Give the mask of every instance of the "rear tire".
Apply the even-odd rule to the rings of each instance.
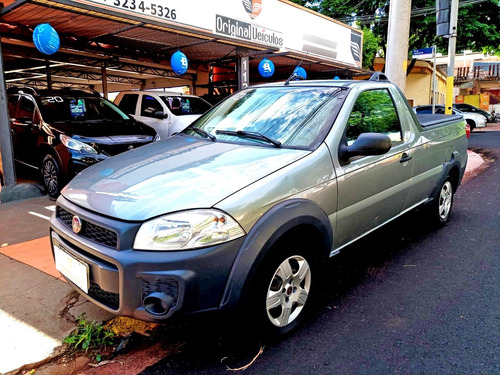
[[[469,120],[468,122],[467,120],[467,124],[469,124],[471,133],[476,127],[476,125],[474,121]]]
[[[451,176],[447,176],[441,187],[438,195],[433,202],[430,208],[430,216],[432,223],[439,227],[444,226],[448,222],[450,217],[453,204],[454,191],[453,190],[453,180]]]
[[[61,175],[59,166],[57,162],[53,156],[48,153],[44,158],[42,162],[41,169],[41,173],[43,182],[47,190],[49,196],[54,199],[59,195],[61,188]]]

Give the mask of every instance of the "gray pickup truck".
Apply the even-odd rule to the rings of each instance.
[[[163,321],[172,316],[212,311],[233,314],[246,312],[257,325],[274,335],[291,331],[301,321],[317,288],[321,263],[353,242],[412,209],[424,205],[429,219],[442,226],[448,221],[455,191],[459,187],[467,162],[466,124],[461,116],[429,115],[419,120],[397,87],[380,76],[367,81],[295,81],[256,86],[237,92],[212,109],[178,135],[111,158],[81,172],[63,189],[51,221],[50,235],[57,268],[71,285],[90,300],[110,312],[149,321]]]

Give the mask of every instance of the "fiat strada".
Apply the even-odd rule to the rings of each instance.
[[[209,111],[178,135],[111,158],[87,169],[74,178],[63,190],[51,221],[50,237],[57,267],[71,285],[91,301],[111,312],[148,321],[164,321],[172,316],[212,311],[230,313],[251,312],[251,320],[273,335],[290,331],[300,323],[317,288],[321,262],[335,255],[349,244],[416,207],[423,206],[432,221],[443,226],[449,219],[455,193],[460,184],[467,163],[467,143],[464,120],[461,116],[433,115],[416,116],[399,89],[380,74],[367,81],[296,81],[255,86],[239,91]]]

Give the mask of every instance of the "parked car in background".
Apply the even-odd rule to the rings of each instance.
[[[478,113],[464,112],[452,107],[452,114],[458,115],[462,115],[470,127],[470,131],[472,131],[476,128],[481,128],[486,127],[486,117]],[[416,114],[432,114],[432,105],[421,105],[412,108]],[[445,105],[435,105],[435,114],[445,114]]]
[[[121,110],[138,120],[144,122],[152,127],[157,131],[161,138],[166,138],[183,130],[202,114],[213,106],[205,100],[199,97],[176,92],[158,91],[127,91],[119,93],[114,102]]]
[[[159,138],[155,130],[145,124],[139,122],[124,113],[112,103],[96,93],[79,90],[64,89],[60,90],[35,90],[31,88],[9,88],[8,93],[8,104],[15,161],[40,170],[42,179],[50,197],[56,197],[64,185],[79,172],[87,167],[116,154],[150,143]]]
[[[469,104],[463,103],[454,103],[452,108],[455,108],[463,112],[467,112],[484,115],[488,123],[489,122],[493,122],[493,117],[492,113],[486,110],[482,109],[479,108]]]

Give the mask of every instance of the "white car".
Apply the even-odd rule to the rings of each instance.
[[[481,128],[486,127],[486,123],[487,121],[486,117],[478,113],[466,112],[461,111],[453,107],[452,113],[456,115],[462,115],[470,127],[471,132],[476,128]],[[421,105],[419,106],[413,107],[414,112],[418,114],[428,114],[432,113],[432,105]],[[442,105],[435,105],[435,114],[445,114],[445,107]]]
[[[157,91],[125,91],[119,93],[114,102],[120,109],[137,120],[147,124],[155,129],[162,139],[169,137],[183,130],[188,126],[202,114],[212,107],[210,103],[197,96],[184,94],[179,92]]]

